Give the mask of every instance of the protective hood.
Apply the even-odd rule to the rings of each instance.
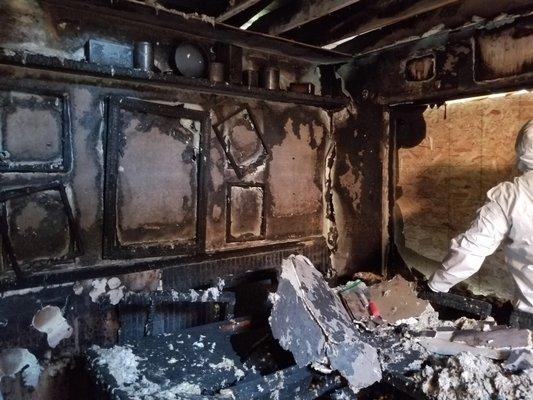
[[[518,135],[515,148],[518,162],[518,168],[523,171],[533,170],[533,120],[529,120],[521,129]]]

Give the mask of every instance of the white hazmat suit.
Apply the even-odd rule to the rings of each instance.
[[[515,307],[520,310],[533,313],[533,119],[521,129],[516,142],[516,152],[518,160],[518,168],[525,173],[511,182],[504,182],[491,189],[487,194],[487,202],[478,210],[477,217],[469,229],[452,240],[450,250],[443,262],[443,266],[432,275],[428,284],[433,291],[446,292],[454,285],[468,278],[480,269],[485,258],[494,252],[505,239],[506,246],[505,253],[506,263],[517,288]]]

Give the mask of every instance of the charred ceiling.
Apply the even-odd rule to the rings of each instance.
[[[484,0],[294,0],[243,0],[225,1],[211,0],[200,3],[193,11],[215,17],[216,23],[222,23],[253,32],[258,32],[320,47],[337,50],[349,54],[358,54],[390,46],[396,43],[428,35],[435,31],[450,30],[478,23],[484,19],[492,19],[502,14],[519,15],[530,11],[532,1],[524,0],[495,1],[488,8]],[[185,12],[191,12],[191,2],[187,0],[163,0],[156,3]]]

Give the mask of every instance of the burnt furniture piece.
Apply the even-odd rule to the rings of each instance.
[[[86,354],[87,367],[96,384],[95,399],[125,400],[133,397],[152,400],[174,398],[192,399],[233,398],[267,399],[276,391],[281,399],[298,395],[303,399],[313,399],[344,385],[338,375],[326,376],[312,372],[309,368],[296,368],[291,354],[281,348],[271,334],[266,320],[255,320],[249,317],[236,318],[176,331],[172,333],[152,334],[154,309],[156,304],[171,303],[202,302],[202,296],[206,302],[218,303],[226,310],[223,314],[230,318],[234,303],[234,294],[226,292],[218,293],[206,291],[179,293],[174,291],[146,294],[132,294],[126,298],[124,305],[149,306],[144,330],[145,336],[134,340],[119,340],[123,344],[106,349],[91,347]]]
[[[200,189],[204,186],[205,174],[205,161],[199,151],[209,149],[207,139],[210,125],[207,113],[193,110],[135,99],[120,97],[111,97],[109,101],[109,129],[107,139],[106,187],[104,235],[104,257],[109,258],[126,258],[162,255],[196,254],[204,248],[205,234],[205,191]]]
[[[120,344],[128,343],[149,336],[159,334],[166,334],[177,330],[176,325],[186,318],[187,314],[192,314],[199,323],[194,324],[195,320],[190,322],[194,325],[211,322],[228,320],[234,317],[235,295],[231,292],[219,292],[217,287],[209,290],[191,290],[187,292],[168,291],[166,290],[147,293],[128,293],[118,307],[119,320],[121,328],[118,340]]]

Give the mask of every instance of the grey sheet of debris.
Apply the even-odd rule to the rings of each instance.
[[[332,369],[338,370],[348,381],[351,387],[355,389],[366,387],[381,379],[381,370],[376,349],[360,340],[358,336],[358,331],[350,319],[338,296],[331,290],[321,275],[307,258],[300,255],[293,255],[283,261],[281,278],[276,295],[272,297],[273,305],[270,322],[274,337],[278,339],[282,347],[292,352],[298,365],[305,366],[313,362],[324,364],[328,362]]]
[[[470,330],[455,331],[452,337],[452,341],[464,343],[471,346],[479,346],[497,348],[519,348],[532,347],[532,332],[527,329],[502,328],[488,331]]]

